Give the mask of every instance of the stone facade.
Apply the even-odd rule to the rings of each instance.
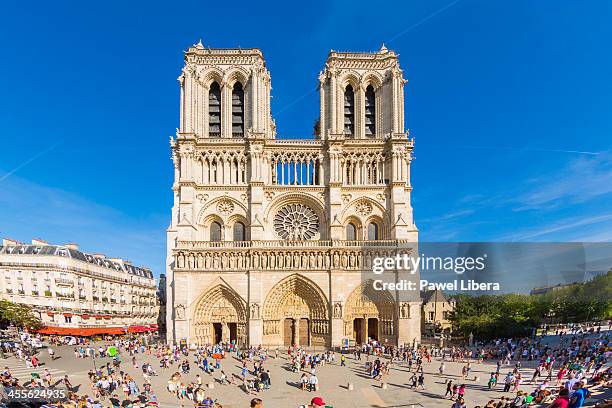
[[[452,323],[449,319],[449,315],[455,310],[456,302],[454,298],[449,298],[440,289],[421,292],[422,304],[422,332],[432,335],[441,332],[448,332],[452,331]]]
[[[168,230],[167,273],[167,340],[196,345],[232,340],[242,345],[279,345],[298,344],[309,347],[337,347],[347,339],[360,343],[369,337],[390,344],[420,341],[420,301],[418,291],[400,300],[398,294],[374,290],[367,277],[373,258],[417,251],[417,233],[410,202],[410,167],[414,142],[404,130],[403,97],[404,80],[396,54],[383,47],[375,53],[330,52],[324,70],[319,74],[320,114],[315,139],[277,139],[270,108],[270,78],[260,49],[209,49],[199,43],[185,51],[185,65],[179,78],[181,93],[180,128],[170,142],[174,167],[172,222]]]
[[[32,240],[31,244],[24,244],[16,241],[5,239],[0,247],[0,298],[14,302],[31,305],[45,327],[65,329],[64,333],[78,333],[78,329],[95,329],[95,333],[112,333],[123,332],[126,327],[157,324],[159,309],[155,280],[150,269],[134,266],[130,262],[117,258],[108,258],[100,254],[89,254],[81,252],[76,244],[53,245],[41,240]]]

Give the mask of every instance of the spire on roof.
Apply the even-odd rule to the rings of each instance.
[[[388,50],[385,45],[384,42],[383,42],[380,49],[379,50],[380,53],[384,53],[388,51]]]
[[[204,48],[203,44],[201,39],[200,39],[197,44],[192,45],[197,49],[203,50]]]

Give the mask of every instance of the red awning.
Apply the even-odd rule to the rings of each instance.
[[[141,333],[153,331],[158,330],[147,326],[137,325],[132,325],[134,326],[129,326],[128,331],[131,333]]]
[[[57,335],[87,336],[103,334],[124,334],[125,332],[122,327],[110,327],[88,328],[57,327],[51,327],[47,326],[38,330],[37,332],[42,334]]]
[[[64,313],[62,314],[66,317],[71,317],[74,315],[71,313]]]
[[[54,312],[47,312],[47,315],[52,317],[53,315],[54,317]]]

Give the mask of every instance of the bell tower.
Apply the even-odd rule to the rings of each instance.
[[[372,53],[344,52],[330,51],[324,70],[319,74],[321,138],[337,137],[341,135],[348,139],[383,139],[384,135],[404,132],[403,87],[405,83],[396,53],[387,49],[383,44],[379,51]]]
[[[274,128],[270,113],[270,75],[266,67],[262,52],[258,49],[219,49],[205,48],[201,41],[185,51],[185,65],[179,77],[181,95],[180,124],[179,133],[191,135],[196,138],[235,138],[246,137],[248,132],[265,138],[273,138]]]

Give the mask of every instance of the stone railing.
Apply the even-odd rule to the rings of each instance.
[[[408,240],[312,240],[300,241],[278,240],[253,240],[249,241],[222,241],[218,242],[206,241],[178,241],[176,250],[183,249],[198,249],[221,248],[251,248],[255,249],[268,248],[293,248],[297,249],[314,248],[396,248],[409,246],[412,242]]]

